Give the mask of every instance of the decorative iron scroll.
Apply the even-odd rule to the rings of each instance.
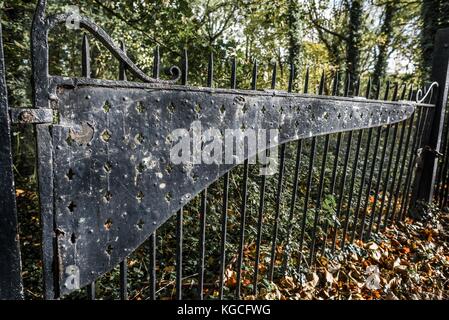
[[[112,268],[130,254],[162,224],[201,191],[238,164],[172,163],[169,155],[175,143],[170,133],[177,129],[191,129],[194,122],[200,123],[203,130],[215,129],[222,133],[226,130],[279,130],[279,138],[273,146],[299,139],[337,132],[374,127],[404,121],[414,112],[414,104],[407,102],[391,102],[362,99],[303,95],[277,91],[252,91],[200,88],[174,85],[172,81],[163,81],[146,76],[112,41],[106,32],[87,19],[81,18],[80,25],[88,30],[108,48],[129,70],[146,83],[55,77],[48,76],[48,48],[47,33],[55,24],[67,19],[68,15],[59,15],[47,19],[44,13],[46,0],[40,0],[33,24],[33,72],[35,92],[35,107],[46,109],[50,106],[54,112],[53,124],[38,124],[38,142],[40,195],[43,224],[45,282],[47,291],[55,290],[56,296],[63,295],[88,284]],[[174,67],[173,72],[179,76],[179,70]]]

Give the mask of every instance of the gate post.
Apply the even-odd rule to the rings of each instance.
[[[1,22],[0,24],[0,300],[14,300],[23,299],[23,290],[21,274],[21,261],[18,230],[17,225],[17,213],[14,182],[11,144],[10,121],[8,111],[8,102],[5,75],[5,64],[3,50],[2,33]]]
[[[422,161],[421,166],[417,168],[414,191],[412,198],[412,205],[413,213],[417,218],[422,217],[425,213],[422,207],[432,202],[438,163],[438,159],[444,122],[445,111],[448,97],[449,85],[449,28],[437,30],[435,40],[435,44],[431,80],[437,82],[439,86],[433,101],[435,104],[433,115],[425,125],[427,126],[423,132],[423,142]]]

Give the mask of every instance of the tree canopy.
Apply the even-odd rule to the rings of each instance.
[[[355,79],[361,76],[371,76],[376,83],[388,77],[394,77],[402,81],[420,81],[428,76],[431,62],[433,39],[436,29],[449,25],[449,7],[444,0],[312,0],[237,0],[233,1],[215,0],[120,0],[92,0],[61,1],[49,0],[48,14],[73,10],[78,10],[101,26],[116,40],[124,40],[128,53],[145,72],[151,73],[153,48],[159,44],[164,64],[179,64],[182,50],[188,49],[190,64],[190,83],[198,85],[204,85],[209,54],[213,52],[215,59],[215,86],[228,86],[230,56],[236,56],[243,67],[239,69],[239,86],[249,87],[251,69],[249,65],[253,60],[259,60],[262,77],[260,85],[269,86],[270,65],[275,61],[280,67],[280,86],[286,86],[290,61],[295,65],[298,73],[304,73],[306,67],[310,66],[311,76],[318,78],[322,70],[330,74],[336,71],[347,72]],[[12,103],[27,104],[29,95],[30,63],[29,34],[35,2],[26,0],[13,1],[3,0],[2,5],[2,19],[7,67],[7,76]],[[81,63],[80,54],[82,35],[78,32],[61,26],[50,35],[51,51],[51,73],[65,75],[79,75]],[[117,63],[101,44],[92,39],[92,76],[100,78],[116,78],[118,71]]]

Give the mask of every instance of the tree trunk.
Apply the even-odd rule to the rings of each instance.
[[[348,34],[348,38],[346,44],[346,67],[347,71],[353,80],[357,80],[359,76],[360,62],[360,47],[362,35],[361,31],[362,25],[362,16],[363,12],[362,7],[362,0],[352,0],[352,2],[348,1],[349,5],[349,13]]]
[[[393,19],[397,9],[396,5],[394,1],[388,1],[385,6],[385,15],[383,23],[381,27],[380,40],[378,46],[378,52],[374,69],[373,77],[372,82],[376,87],[379,81],[385,74],[388,62],[388,49],[391,43],[392,38],[393,26]]]
[[[424,80],[429,80],[431,70],[433,55],[433,51],[434,39],[436,32],[439,27],[442,12],[440,12],[440,3],[447,1],[445,0],[423,0],[421,8],[421,16],[423,24],[420,40],[421,44],[421,64],[423,75]]]
[[[299,15],[300,15],[299,4],[299,0],[288,0],[288,26],[289,48],[289,61],[295,65],[295,69],[299,71],[301,49],[302,45],[301,41],[302,37],[301,22]]]

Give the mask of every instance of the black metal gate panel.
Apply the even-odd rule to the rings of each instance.
[[[60,290],[62,295],[89,283],[112,268],[140,245],[155,230],[192,198],[242,160],[229,164],[195,164],[191,163],[173,164],[170,160],[170,151],[176,142],[170,133],[179,128],[190,130],[193,122],[200,121],[203,130],[214,128],[223,133],[227,129],[246,130],[279,129],[279,140],[272,142],[271,146],[302,138],[334,132],[372,127],[404,120],[412,114],[414,109],[413,104],[350,99],[333,99],[273,91],[250,91],[196,88],[181,86],[165,86],[124,82],[120,83],[80,79],[51,78],[56,94],[58,123],[51,126],[53,157],[53,187],[55,223]],[[245,158],[255,156],[246,153]],[[199,145],[191,147],[200,149]]]
[[[229,170],[244,162],[236,298],[242,297],[240,291],[245,233],[249,164],[258,164],[261,174],[278,173],[276,201],[268,279],[273,280],[284,174],[286,143],[298,140],[289,224],[293,226],[301,160],[303,139],[325,135],[316,208],[320,208],[325,185],[326,162],[330,152],[330,134],[337,133],[330,190],[335,192],[344,132],[348,132],[338,195],[335,226],[325,222],[322,254],[326,252],[327,228],[333,228],[331,253],[336,247],[339,222],[345,217],[339,247],[343,249],[346,241],[353,242],[360,227],[360,239],[369,239],[377,215],[376,231],[405,218],[408,209],[424,210],[433,199],[439,199],[440,206],[448,202],[449,160],[445,157],[440,168],[441,150],[449,151],[449,129],[443,135],[449,83],[447,41],[449,28],[436,33],[436,46],[432,75],[435,82],[415,91],[411,85],[408,100],[404,102],[407,85],[399,95],[399,84],[395,83],[392,101],[388,101],[391,84],[387,82],[384,101],[370,100],[372,83],[368,81],[365,98],[358,98],[361,82],[347,74],[343,98],[338,96],[339,72],[335,74],[331,97],[323,96],[326,80],[323,72],[317,95],[308,94],[309,72],[306,73],[304,94],[292,93],[296,69],[291,65],[288,92],[276,90],[276,66],[273,67],[272,90],[257,90],[258,64],[254,62],[251,90],[236,90],[236,59],[232,60],[231,89],[213,88],[213,54],[209,60],[207,88],[188,86],[188,56],[184,51],[182,71],[176,66],[168,69],[172,80],[161,80],[159,50],[155,51],[152,77],[148,76],[130,60],[123,45],[117,45],[105,31],[88,18],[76,15],[77,24],[105,46],[120,64],[120,81],[91,79],[88,37],[84,34],[82,56],[82,77],[49,76],[48,33],[58,24],[71,22],[75,15],[69,13],[45,16],[46,0],[38,0],[31,36],[33,82],[33,108],[9,108],[8,104],[0,27],[0,164],[3,170],[0,174],[0,299],[23,299],[20,251],[15,197],[10,123],[36,125],[39,195],[42,228],[43,270],[45,299],[59,298],[90,284],[90,298],[95,296],[94,281],[120,263],[121,298],[127,299],[127,257],[149,238],[155,239],[155,231],[177,212],[176,285],[177,297],[182,299],[182,235],[183,207],[202,192],[200,222],[201,228],[198,297],[203,299],[207,187],[225,175],[221,242],[220,299],[223,295],[226,248]],[[312,138],[309,149],[306,188],[299,245],[298,271],[301,267],[316,157],[316,139]],[[258,245],[254,270],[255,293],[257,289],[266,181],[262,178],[258,216]],[[310,262],[317,250],[317,232],[320,210],[315,210],[309,255]],[[364,159],[360,185],[355,193],[358,165],[348,166],[349,161],[360,162],[362,151]],[[152,255],[151,295],[155,298],[155,240]],[[359,130],[355,155],[351,157],[354,130]],[[346,177],[351,169],[348,200],[344,202]],[[358,197],[353,222],[350,226],[351,204],[355,203],[356,192]],[[369,222],[367,216],[369,197],[374,190]],[[368,129],[367,146],[363,151],[364,129]],[[140,83],[126,81],[127,71]],[[287,267],[288,252],[284,257],[282,269]],[[375,97],[379,99],[381,87],[378,83]],[[375,140],[374,154],[370,160],[370,149]],[[286,237],[287,245],[292,237],[290,229]],[[275,149],[282,144],[280,158]],[[386,161],[387,148],[392,148]],[[368,182],[363,181],[369,172]]]

